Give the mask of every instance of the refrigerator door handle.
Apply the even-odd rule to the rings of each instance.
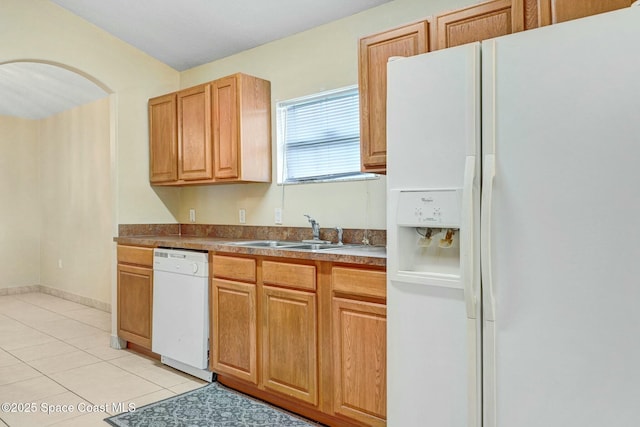
[[[493,183],[495,175],[495,156],[492,154],[484,156],[483,169],[482,193],[481,210],[481,271],[483,291],[483,309],[484,319],[491,322],[495,321],[495,303],[492,276],[491,243],[492,207],[493,187]]]
[[[476,156],[466,156],[463,192],[461,231],[462,229],[460,242],[461,248],[462,282],[463,282],[467,316],[470,320],[477,318],[476,307],[477,303],[476,290],[474,284],[475,279],[474,268],[475,259],[473,251],[474,251],[474,193],[473,189],[475,177],[476,160]]]

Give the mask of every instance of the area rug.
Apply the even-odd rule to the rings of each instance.
[[[120,414],[104,419],[111,425],[121,427],[198,427],[204,426],[227,427],[318,427],[318,425],[223,386],[216,381],[201,388],[138,408],[134,411]]]

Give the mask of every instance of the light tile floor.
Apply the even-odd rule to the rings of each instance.
[[[157,361],[127,350],[110,349],[111,314],[43,293],[28,293],[0,297],[0,406],[0,427],[81,426],[107,426],[103,419],[131,407],[138,407],[203,386],[205,382],[161,364]]]

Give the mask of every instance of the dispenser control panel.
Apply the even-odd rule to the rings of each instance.
[[[401,191],[399,194],[397,220],[398,225],[421,227],[442,227],[459,228],[460,224],[461,196],[461,189],[446,189],[445,190]]]

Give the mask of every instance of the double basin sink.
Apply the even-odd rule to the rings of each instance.
[[[264,248],[290,250],[317,251],[336,253],[348,255],[369,256],[386,256],[386,247],[354,244],[347,244],[339,245],[334,243],[301,241],[258,240],[253,241],[244,241],[228,242],[228,244],[245,247],[256,248]]]

